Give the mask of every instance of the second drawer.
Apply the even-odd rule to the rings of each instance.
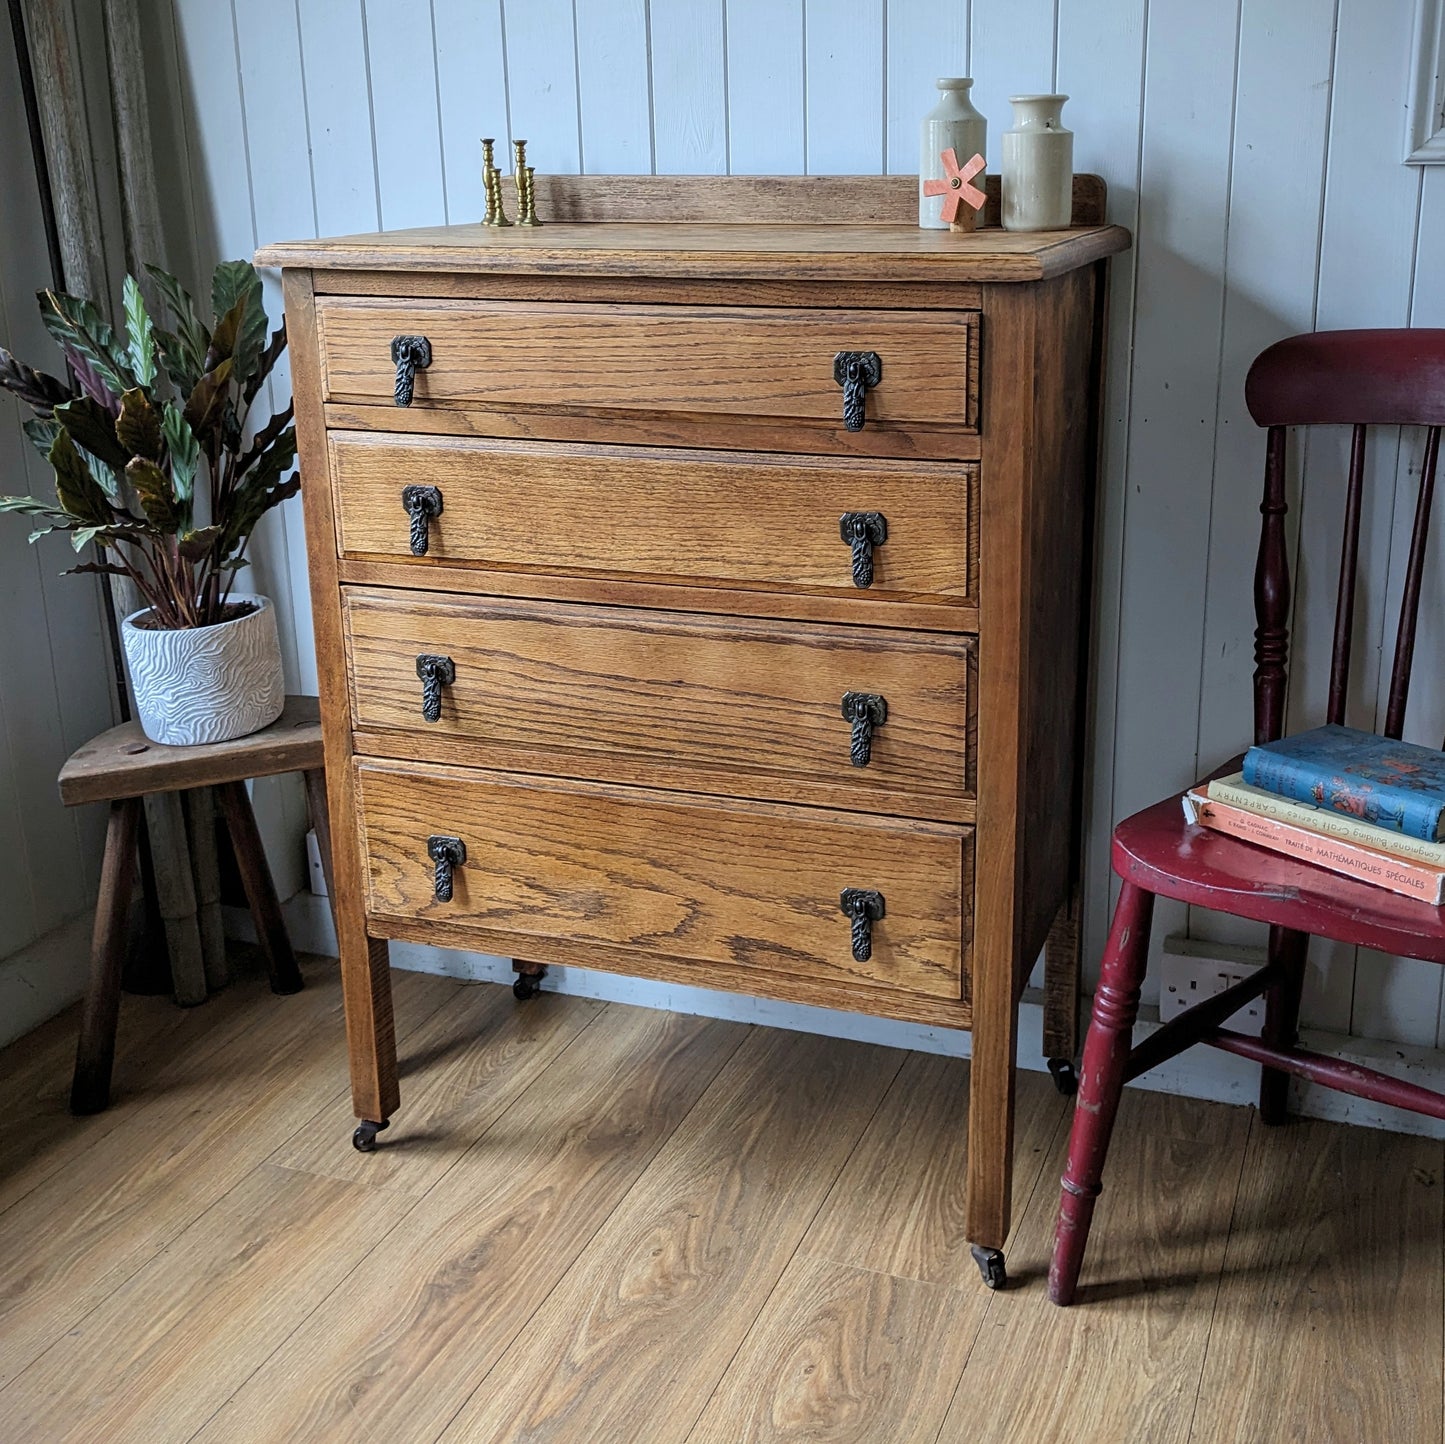
[[[343,602],[358,751],[658,785],[971,820],[974,772],[973,641],[967,637],[558,604],[346,589]]]

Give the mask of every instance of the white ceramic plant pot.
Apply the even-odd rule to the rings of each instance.
[[[205,628],[165,630],[136,625],[148,608],[124,618],[122,634],[138,716],[145,735],[159,744],[180,745],[221,742],[252,733],[274,722],[284,708],[285,688],[274,609],[268,597],[232,593],[232,603],[253,603],[253,609],[241,617]]]

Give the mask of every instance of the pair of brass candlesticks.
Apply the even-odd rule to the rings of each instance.
[[[486,209],[482,224],[491,227],[506,227],[514,224],[504,212],[501,173],[494,163],[493,154],[494,138],[483,138],[483,174]],[[536,215],[535,202],[534,170],[526,161],[525,150],[527,141],[517,139],[513,142],[514,158],[514,174],[518,203],[518,225],[532,227],[542,225]]]

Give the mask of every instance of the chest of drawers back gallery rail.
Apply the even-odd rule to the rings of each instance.
[[[987,1282],[1001,1283],[1010,1205],[1013,1088],[1020,993],[1046,939],[1046,1053],[1072,1056],[1078,988],[1076,796],[1105,266],[1129,235],[1103,223],[1103,184],[1078,177],[1073,229],[1032,234],[917,230],[914,178],[559,177],[537,182],[540,228],[459,226],[266,246],[257,262],[283,268],[314,610],[357,1146],[368,1147],[399,1105],[386,942],[403,939],[515,957],[525,995],[546,963],[568,964],[972,1031],[966,1232]]]

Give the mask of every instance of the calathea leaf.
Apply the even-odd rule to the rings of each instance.
[[[66,512],[59,510],[52,505],[32,496],[0,496],[0,512],[13,512],[21,514],[42,516],[59,524],[67,524],[73,520]]]
[[[201,373],[202,355],[191,356],[177,336],[161,328],[157,328],[157,341],[161,359],[168,376],[178,392],[187,396],[193,388]]]
[[[213,312],[223,319],[239,307],[236,333],[229,353],[235,358],[234,376],[238,383],[244,383],[250,379],[267,345],[267,320],[260,277],[251,263],[243,260],[218,263],[213,275],[212,290]]]
[[[262,353],[256,369],[247,382],[243,392],[245,401],[249,404],[257,394],[286,348],[287,340],[284,319],[281,326],[273,332],[266,348]]]
[[[56,476],[57,497],[68,518],[83,524],[108,525],[112,519],[112,510],[104,493],[76,448],[68,432],[62,428],[57,434],[48,458]]]
[[[168,535],[174,534],[178,529],[180,520],[170,480],[157,464],[145,457],[137,456],[131,459],[126,468],[126,475],[136,493],[147,521],[157,530]]]
[[[80,392],[94,400],[108,411],[112,416],[119,412],[119,391],[113,389],[75,346],[70,344],[63,344],[61,349]]]
[[[110,546],[121,540],[133,539],[136,533],[149,530],[143,526],[88,526],[72,529],[70,534],[71,546],[77,554],[93,541],[102,546]]]
[[[159,463],[163,455],[163,442],[161,417],[143,390],[133,387],[122,394],[120,413],[115,422],[115,434],[126,450],[126,456],[119,464],[125,466],[130,457],[137,456]]]
[[[40,419],[48,419],[54,407],[70,399],[74,393],[70,385],[49,374],[34,369],[20,361],[4,348],[0,346],[0,387],[9,391],[31,408]]]
[[[116,470],[95,456],[85,448],[76,447],[95,480],[112,504],[118,504],[121,499],[121,489]]]
[[[22,428],[25,433],[42,457],[48,460],[49,452],[59,428],[59,424],[53,420],[33,417],[24,422]]]
[[[234,358],[238,338],[244,318],[247,301],[243,296],[232,308],[220,316],[214,330],[204,363],[207,371],[214,369],[222,359]]]
[[[272,416],[266,425],[254,435],[251,446],[237,461],[234,473],[237,477],[244,476],[267,451],[293,420],[294,408],[289,402],[283,411]]]
[[[131,575],[125,568],[111,563],[101,563],[91,562],[81,564],[67,569],[60,575],[70,575],[88,573],[111,575],[126,577]]]
[[[264,489],[272,485],[281,474],[293,463],[296,453],[296,439],[294,427],[288,425],[271,443],[269,447],[261,456],[252,473],[247,485]]]
[[[128,356],[117,342],[113,330],[90,301],[48,290],[38,293],[43,323],[61,348],[74,349],[111,391],[117,394],[136,384]]]
[[[190,531],[181,535],[178,542],[178,549],[181,556],[192,562],[201,561],[223,535],[223,528],[218,525],[212,525],[195,531]]]
[[[161,416],[161,426],[171,461],[172,482],[177,496],[183,503],[189,503],[194,494],[195,481],[200,459],[200,446],[195,434],[182,413],[174,404],[168,402],[163,405]]]
[[[243,545],[265,512],[299,492],[300,484],[299,475],[293,474],[284,480],[277,480],[274,475],[264,475],[267,469],[263,464],[233,497],[230,512],[225,521],[225,542],[222,550],[229,556]]]
[[[175,318],[176,328],[174,334],[161,332],[163,353],[173,380],[182,394],[188,394],[204,370],[203,361],[210,342],[210,333],[200,319],[194,300],[174,276],[156,266],[147,265],[146,270],[155,282]]]
[[[128,357],[131,369],[138,383],[144,387],[153,384],[156,374],[156,342],[154,328],[138,285],[133,276],[127,275],[123,287],[123,307],[126,325]]]
[[[107,531],[107,528],[100,526],[90,526],[76,529],[72,531],[70,540],[73,550],[78,554],[87,545]]]
[[[197,438],[204,445],[219,426],[225,414],[228,384],[231,373],[232,361],[227,357],[201,377],[187,399],[183,412],[184,418]]]
[[[114,420],[107,408],[86,395],[61,405],[55,409],[54,417],[70,434],[73,441],[112,468],[123,468],[132,453],[125,449],[117,435],[118,422]]]

